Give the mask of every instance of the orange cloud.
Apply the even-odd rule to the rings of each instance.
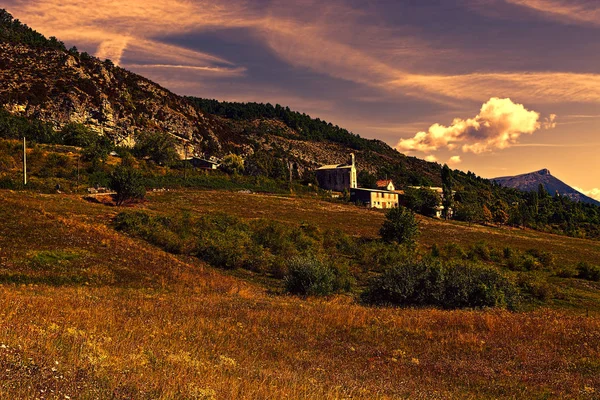
[[[448,161],[449,164],[454,164],[454,165],[462,163],[462,160],[460,156],[456,155],[457,156],[452,156]]]
[[[540,12],[561,22],[570,23],[580,23],[600,26],[600,4],[576,0],[505,0],[509,3],[529,8]]]
[[[540,115],[536,112],[527,110],[523,105],[514,103],[509,99],[492,98],[483,105],[478,115],[467,120],[455,118],[450,126],[435,124],[426,131],[419,132],[412,138],[400,140],[396,147],[399,151],[415,151],[428,152],[437,150],[441,148],[455,149],[462,145],[462,152],[482,153],[496,149],[504,149],[516,143],[522,134],[532,134],[542,126],[538,119]],[[556,115],[551,115],[547,121],[554,121]],[[553,122],[548,122],[547,126],[551,127]]]
[[[452,49],[439,48],[409,32],[396,30],[383,26],[363,24],[361,18],[368,12],[348,6],[340,0],[323,3],[312,0],[296,2],[272,2],[265,5],[242,0],[217,1],[199,0],[172,0],[161,2],[130,0],[125,3],[115,0],[97,0],[93,6],[83,0],[35,0],[17,2],[10,12],[48,36],[56,36],[68,42],[96,48],[96,56],[107,58],[133,69],[156,70],[155,76],[161,76],[161,70],[183,66],[200,74],[213,74],[217,76],[236,76],[244,73],[244,67],[213,55],[161,42],[160,36],[235,28],[243,28],[270,48],[277,56],[291,65],[309,68],[314,71],[375,88],[383,96],[404,95],[454,106],[456,99],[476,101],[497,96],[518,98],[522,101],[539,103],[578,102],[600,103],[600,75],[552,72],[498,72],[453,74],[426,74],[413,72],[421,66],[442,58],[449,60],[471,56]],[[568,3],[563,0],[506,0],[515,4],[568,16],[572,19],[599,20],[597,7],[584,7],[581,2]]]

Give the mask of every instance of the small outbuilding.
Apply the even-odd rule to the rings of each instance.
[[[203,158],[194,156],[186,160],[195,168],[209,170],[214,170],[218,169],[221,164],[221,160],[215,157]]]

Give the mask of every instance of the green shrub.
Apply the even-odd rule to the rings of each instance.
[[[528,296],[535,299],[545,302],[549,300],[557,294],[555,287],[548,283],[548,282],[530,274],[519,274],[517,280],[517,284],[523,293]]]
[[[577,277],[581,279],[592,281],[600,281],[600,267],[592,265],[586,262],[580,262],[577,266],[577,273],[578,271]]]
[[[446,260],[457,259],[466,259],[467,255],[460,245],[456,243],[452,242],[448,243],[443,246],[443,251],[444,257]]]
[[[139,171],[130,167],[122,166],[118,166],[109,177],[109,187],[116,192],[115,201],[118,206],[122,205],[126,201],[133,199],[143,199],[145,195],[145,189],[142,177]]]
[[[468,258],[474,260],[491,261],[491,255],[490,250],[486,242],[481,241],[474,244],[469,251]]]
[[[577,269],[574,267],[562,267],[564,268],[557,269],[555,272],[555,276],[557,276],[563,278],[572,278],[577,277],[578,273]]]
[[[526,253],[536,258],[539,262],[541,266],[546,269],[550,269],[554,265],[555,259],[553,254],[546,251],[541,250],[537,249],[529,249]]]
[[[386,218],[379,232],[383,240],[387,242],[394,242],[411,246],[413,246],[419,233],[418,225],[413,212],[404,207],[400,206],[387,211]]]
[[[309,257],[295,257],[288,262],[288,272],[284,278],[284,284],[286,291],[292,294],[305,295],[322,296],[332,294],[336,288],[336,275],[333,269],[326,265],[318,259]]]
[[[432,257],[436,257],[434,258],[440,257],[440,250],[436,243],[434,243],[431,248],[431,253],[430,253]]]
[[[387,304],[403,306],[435,306],[448,309],[472,307],[515,307],[517,299],[517,290],[507,279],[494,269],[478,265],[466,264],[456,264],[444,265],[437,261],[423,260],[416,262],[406,262],[389,269],[379,276],[371,280],[367,289],[363,294],[362,299],[366,302],[372,304]]]
[[[412,250],[405,247],[378,241],[369,241],[360,243],[355,250],[355,258],[364,271],[382,271],[390,267],[404,262],[408,259],[414,256]]]
[[[532,271],[538,270],[542,269],[542,264],[534,257],[528,254],[525,254],[522,258],[521,264],[522,268],[521,270]]]

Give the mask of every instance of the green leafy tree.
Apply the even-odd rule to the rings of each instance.
[[[392,209],[386,214],[386,218],[380,230],[380,235],[385,242],[395,242],[401,244],[405,244],[409,246],[414,246],[416,239],[419,234],[419,228],[413,212],[404,207],[400,206]]]
[[[448,213],[453,207],[453,190],[454,180],[452,171],[447,164],[444,164],[441,175],[442,179],[443,201],[443,207],[444,205],[443,214],[444,218],[448,219],[449,215]]]
[[[133,154],[139,157],[147,157],[159,165],[166,165],[170,164],[179,158],[178,154],[175,149],[175,139],[169,134],[158,132],[141,132],[136,137],[136,143],[133,149]]]
[[[98,134],[92,131],[84,125],[79,123],[69,123],[62,128],[59,133],[60,141],[64,144],[74,146],[83,147],[83,148],[91,146],[96,140],[98,136]]]
[[[221,168],[226,172],[232,174],[238,174],[244,171],[244,161],[241,156],[234,154],[227,154],[223,159],[221,164]]]
[[[109,183],[110,188],[116,192],[115,199],[117,206],[121,205],[126,201],[134,199],[143,199],[145,195],[145,189],[142,176],[140,172],[133,168],[121,165],[120,165],[110,174]]]

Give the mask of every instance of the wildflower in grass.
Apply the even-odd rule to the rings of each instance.
[[[219,358],[219,362],[221,366],[228,367],[233,367],[237,366],[237,362],[232,358],[222,355],[220,355]]]

